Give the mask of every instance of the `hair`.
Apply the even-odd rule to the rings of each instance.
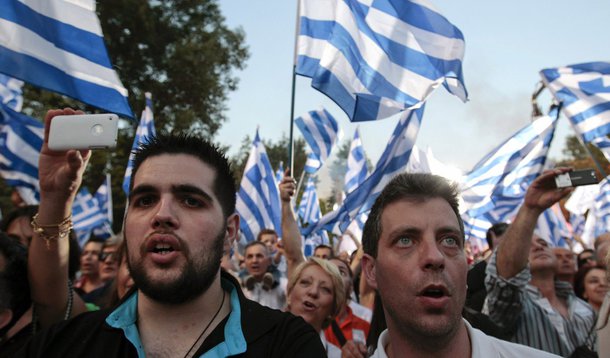
[[[272,229],[264,228],[266,229],[262,229],[258,234],[256,238],[256,241],[261,241],[263,235],[267,235],[272,234],[276,236],[276,237],[278,236],[276,231]]]
[[[263,242],[255,240],[256,241],[250,241],[244,248],[244,256],[245,254],[249,248],[254,246],[259,245],[264,249],[266,256],[269,256],[269,253],[267,247]]]
[[[354,275],[353,276],[353,272],[348,261],[338,256],[334,256],[329,259],[329,261],[332,260],[336,260],[341,262],[346,265],[350,279],[353,279]]]
[[[4,292],[1,305],[11,310],[13,314],[12,319],[7,326],[0,330],[0,337],[4,335],[29,308],[31,304],[30,290],[27,271],[27,249],[20,243],[9,237],[4,233],[0,231],[0,255],[4,256],[6,263],[4,270],[0,274],[0,280],[3,281],[2,286]]]
[[[583,297],[585,289],[585,278],[588,273],[594,269],[598,269],[606,272],[606,266],[599,262],[597,265],[580,268],[576,274],[574,280],[574,291],[577,296],[578,297],[586,301],[588,300]]]
[[[346,302],[345,290],[342,278],[338,268],[327,260],[314,257],[309,257],[309,259],[299,264],[294,270],[287,284],[287,297],[292,292],[304,269],[311,266],[318,266],[330,276],[333,288],[333,303],[331,313],[331,315],[325,319],[322,325],[323,329],[327,327],[341,311]]]
[[[313,251],[315,254],[315,251],[322,248],[323,249],[329,249],[331,253],[329,259],[335,257],[333,248],[331,246],[324,244],[320,244],[316,246],[315,247]]]
[[[22,217],[27,217],[30,221],[34,215],[38,212],[38,205],[30,205],[28,206],[19,207],[9,212],[2,220],[0,224],[0,231],[6,232],[11,223],[16,219]]]
[[[377,256],[378,242],[382,232],[381,221],[381,217],[385,207],[397,201],[405,199],[411,201],[422,202],[429,199],[436,198],[440,198],[444,200],[448,203],[455,214],[459,225],[463,244],[464,240],[464,224],[459,212],[458,191],[457,186],[448,182],[445,178],[436,175],[420,173],[402,173],[393,178],[382,191],[374,203],[364,227],[362,238],[362,244],[364,252],[376,258]]]
[[[226,156],[222,153],[219,147],[205,140],[198,136],[186,133],[170,134],[162,133],[155,136],[150,136],[133,152],[134,156],[133,169],[129,187],[131,192],[136,174],[143,162],[148,158],[165,154],[176,155],[182,154],[194,156],[214,169],[216,174],[213,184],[213,190],[219,201],[223,211],[225,218],[227,218],[235,212],[236,196],[236,190],[234,178],[231,168]]]
[[[596,252],[598,250],[600,246],[606,242],[610,241],[610,232],[606,232],[596,237],[594,241],[594,248]]]
[[[487,230],[486,235],[486,240],[488,245],[490,249],[493,249],[493,242],[492,233],[497,237],[503,235],[506,231],[508,227],[508,223],[501,222],[499,223],[494,224]]]

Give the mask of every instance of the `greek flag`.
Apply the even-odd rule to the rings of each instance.
[[[557,101],[562,102],[562,110],[571,121],[576,132],[582,137],[585,142],[590,142],[599,137],[604,137],[610,133],[610,62],[591,62],[563,67],[546,69],[540,72],[543,82],[553,95]]]
[[[134,153],[139,147],[142,142],[144,142],[147,137],[155,135],[154,119],[153,115],[151,93],[147,92],[145,94],[146,102],[145,109],[143,110],[139,124],[137,128],[134,140],[125,173],[123,184],[123,189],[127,196],[129,195],[129,188],[133,167]]]
[[[573,234],[577,236],[582,236],[584,232],[586,219],[584,215],[574,214],[575,213],[570,213],[570,226],[571,224]]]
[[[17,188],[20,195],[25,202],[30,205],[37,205],[40,199],[39,195],[38,166],[39,153],[42,146],[44,129],[42,123],[21,113],[15,111],[6,105],[0,104],[0,174],[5,180],[8,185]]]
[[[348,155],[347,162],[347,170],[344,181],[344,191],[347,195],[351,192],[365,180],[367,173],[366,158],[360,137],[358,127],[355,131]]]
[[[421,106],[435,88],[442,84],[451,93],[465,101],[467,97],[462,71],[465,41],[461,31],[435,10],[428,0],[379,0],[375,1],[329,0],[301,0],[299,9],[300,15],[297,45],[297,74],[312,78],[312,86],[327,95],[341,107],[352,121],[366,121],[386,118],[405,110]]]
[[[602,153],[606,159],[606,160],[610,161],[610,140],[605,136],[604,136],[596,138],[592,140],[592,142]]]
[[[322,229],[331,230],[331,232],[338,223],[341,231],[345,231],[349,224],[360,214],[368,212],[371,208],[375,200],[388,182],[397,174],[403,171],[407,164],[419,130],[425,105],[413,110],[403,112],[373,172],[353,191],[347,195],[341,207],[323,216],[317,223],[306,228],[304,234],[318,231]]]
[[[546,116],[540,117],[522,129],[484,157],[479,163],[474,166],[473,170],[462,178],[461,192],[463,200],[461,211],[470,217],[476,217],[494,211],[497,222],[506,221],[519,206],[529,185],[542,171],[544,167],[549,146],[553,136],[557,121],[557,109],[555,108]]]
[[[0,103],[5,105],[17,112],[20,112],[23,104],[22,90],[23,82],[19,80],[9,77],[0,73]]]
[[[311,174],[316,172],[322,166],[324,162],[329,156],[332,148],[341,135],[337,122],[333,116],[324,109],[315,111],[311,111],[304,115],[295,119],[295,123],[300,130],[305,140],[309,145],[312,151],[308,156],[304,170]]]
[[[298,208],[297,214],[301,219],[304,224],[310,224],[318,221],[321,217],[321,213],[317,194],[314,181],[312,177],[309,177]]]
[[[275,176],[277,182],[279,186],[279,184],[284,176],[284,172],[283,161],[280,161],[278,168],[276,171]]]
[[[538,219],[536,233],[542,238],[552,243],[556,247],[567,247],[568,245],[566,239],[571,238],[572,236],[568,228],[567,222],[565,220],[558,204],[556,204],[544,211]]]
[[[64,0],[2,0],[0,4],[0,72],[40,87],[63,94],[93,106],[131,118],[133,115],[127,100],[128,93],[112,67],[104,43],[101,27],[95,12],[95,0],[68,1]]]
[[[72,218],[75,232],[80,246],[83,247],[86,243],[90,236],[92,231],[96,228],[104,227],[108,221],[107,215],[101,210],[97,201],[84,186],[77,194],[73,204],[72,213]],[[111,235],[106,236],[102,235],[101,238],[106,238]]]
[[[598,184],[599,188],[599,191],[595,199],[594,207],[595,223],[595,237],[596,237],[605,232],[610,232],[610,182],[608,177],[606,177]]]
[[[237,195],[236,211],[241,216],[240,228],[247,241],[253,241],[261,230],[266,228],[275,230],[281,237],[281,215],[279,191],[273,170],[271,166],[264,146],[261,140],[257,129],[250,154],[245,167],[239,191]]]
[[[111,177],[110,173],[107,173],[104,181],[100,186],[93,197],[98,201],[99,207],[102,212],[106,213],[109,223],[113,223],[113,207],[111,185]]]

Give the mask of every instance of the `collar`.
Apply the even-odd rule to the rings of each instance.
[[[200,353],[200,357],[207,357],[228,356],[240,354],[246,352],[247,348],[247,344],[242,329],[241,320],[242,312],[240,302],[240,292],[237,287],[235,281],[225,276],[224,271],[221,275],[221,285],[224,290],[230,292],[231,311],[224,329],[224,336],[225,340],[206,352]],[[119,305],[106,319],[106,323],[111,327],[123,330],[126,339],[130,341],[138,353],[138,357],[146,357],[145,352],[142,346],[137,325],[137,314],[138,292],[136,291]]]
[[[555,280],[554,283],[555,291],[557,296],[563,298],[567,299],[573,296],[573,288],[571,284],[567,282],[563,281]],[[529,293],[539,298],[543,296],[540,291],[537,287],[530,284],[527,284],[526,288]]]

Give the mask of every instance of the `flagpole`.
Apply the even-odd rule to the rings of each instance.
[[[295,41],[293,59],[292,75],[291,96],[290,119],[290,123],[288,151],[288,167],[290,170],[290,175],[294,178],[295,175],[294,170],[294,142],[293,138],[294,116],[295,94],[296,75],[297,53],[298,36],[300,24],[300,0],[297,0],[296,24],[295,27]]]

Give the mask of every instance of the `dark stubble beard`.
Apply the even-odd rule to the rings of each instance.
[[[127,250],[128,264],[131,276],[137,288],[146,296],[160,303],[176,305],[188,302],[196,298],[206,291],[211,285],[220,269],[220,264],[223,253],[225,230],[223,229],[215,239],[209,251],[206,249],[201,257],[192,257],[189,251],[184,252],[186,259],[186,263],[179,277],[171,281],[163,282],[153,282],[149,277],[143,266],[143,259],[137,262],[131,259],[128,248]],[[182,246],[186,249],[186,245]]]

